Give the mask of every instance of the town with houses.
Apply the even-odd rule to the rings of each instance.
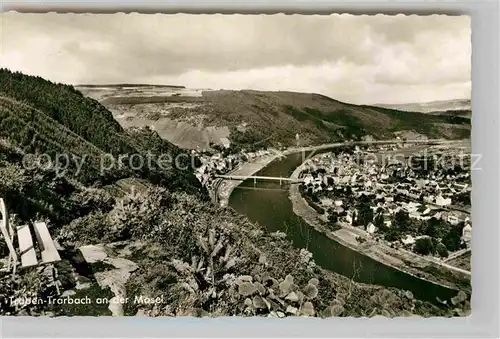
[[[381,241],[386,241],[393,247],[401,246],[421,254],[430,255],[445,258],[453,252],[470,248],[472,228],[470,217],[470,195],[471,189],[470,166],[470,158],[463,156],[462,149],[449,147],[441,148],[436,146],[412,153],[410,158],[403,157],[396,159],[390,153],[395,153],[403,146],[395,144],[371,146],[361,150],[357,145],[354,149],[321,154],[309,159],[300,175],[302,182],[300,189],[306,200],[335,227],[345,225],[358,227],[365,230],[367,235]]]
[[[242,150],[236,153],[229,153],[227,147],[217,148],[211,151],[205,150],[192,150],[192,156],[197,158],[201,162],[200,166],[196,168],[195,175],[202,185],[208,189],[211,193],[215,194],[222,181],[214,177],[214,175],[224,174],[238,169],[241,164],[250,162],[273,155],[273,151],[264,149],[249,152]]]
[[[472,230],[470,215],[471,178],[470,173],[470,158],[461,146],[439,145],[420,147],[414,144],[402,143],[341,147],[334,151],[315,155],[304,163],[300,175],[300,191],[310,206],[314,208],[333,230],[343,227],[354,227],[364,231],[367,237],[386,243],[394,248],[404,248],[423,255],[430,255],[443,260],[464,251],[470,251]],[[195,176],[214,195],[220,188],[222,181],[214,176],[238,170],[241,164],[272,156],[274,151],[265,149],[249,152],[242,150],[236,153],[228,152],[227,146],[209,150],[193,150],[192,155],[200,160],[201,165],[196,168]]]
[[[223,174],[236,169],[242,163],[252,161],[258,158],[271,155],[273,153],[269,150],[260,150],[253,152],[245,152],[244,150],[237,153],[227,154],[217,151],[213,152],[193,150],[191,154],[201,161],[201,165],[196,170],[195,175],[202,184],[206,186],[213,178],[213,174]]]

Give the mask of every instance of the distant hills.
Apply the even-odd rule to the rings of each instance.
[[[76,87],[85,88],[99,88],[103,87],[116,88],[130,87],[135,88],[135,87],[139,88],[143,87],[160,88],[173,88],[182,89],[186,88],[185,86],[175,85],[167,85],[145,84],[128,84],[125,83],[121,84],[82,84],[76,85]]]
[[[471,113],[471,99],[455,99],[453,100],[444,100],[419,103],[393,104],[375,104],[375,106],[406,111],[422,112],[423,113],[439,114],[449,112],[446,114],[451,114],[451,112],[457,112],[454,114],[462,116],[470,117]]]
[[[421,112],[401,110],[374,106],[349,104],[319,94],[288,92],[272,92],[248,90],[234,91],[226,90],[204,91],[198,96],[179,94],[175,96],[147,91],[147,95],[141,95],[141,88],[131,93],[117,89],[113,92],[107,91],[105,97],[96,92],[86,92],[91,96],[97,98],[111,111],[123,127],[151,125],[160,136],[180,147],[189,148],[207,148],[211,142],[218,143],[220,138],[228,137],[235,147],[251,148],[253,144],[259,147],[272,146],[288,146],[297,144],[296,134],[301,144],[317,144],[347,140],[357,140],[369,135],[377,139],[393,138],[400,132],[405,131],[426,136],[430,138],[470,138],[470,120],[460,113],[454,114],[446,112],[429,115]]]

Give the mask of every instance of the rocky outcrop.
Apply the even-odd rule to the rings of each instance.
[[[99,286],[104,289],[108,288],[113,292],[114,296],[109,303],[109,309],[112,313],[113,316],[120,316],[124,315],[123,306],[127,298],[125,285],[132,272],[138,269],[138,265],[130,260],[120,257],[116,257],[110,256],[111,249],[105,245],[90,245],[79,248],[88,263],[96,264],[97,263],[102,263],[114,267],[113,269],[109,269],[101,272],[96,272],[94,276]]]

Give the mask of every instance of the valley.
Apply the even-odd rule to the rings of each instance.
[[[111,111],[122,126],[149,126],[165,139],[182,148],[192,148],[209,149],[211,143],[221,145],[229,145],[230,150],[237,152],[241,149],[254,150],[270,147],[279,148],[284,147],[314,145],[350,140],[362,140],[366,138],[385,139],[395,138],[400,133],[409,133],[415,136],[422,135],[429,138],[463,139],[470,135],[470,120],[464,117],[446,114],[429,115],[424,113],[400,111],[388,108],[344,103],[322,95],[309,93],[280,92],[211,90],[165,89],[161,87],[126,89],[119,87],[112,88],[79,88],[87,95],[98,100]]]
[[[405,130],[429,138],[458,138],[470,131],[470,124],[459,118],[432,116],[423,123],[418,112],[405,115],[399,111],[347,104],[316,94],[246,91],[202,91],[200,96],[187,89],[169,86],[109,86],[105,89],[89,86],[82,93],[77,88],[2,69],[0,73],[0,195],[5,201],[11,217],[8,222],[16,227],[40,219],[46,220],[62,259],[53,264],[59,275],[53,284],[46,281],[52,279],[41,266],[22,268],[14,276],[4,264],[0,271],[0,313],[12,315],[97,315],[210,316],[230,315],[283,317],[288,316],[371,316],[381,311],[388,316],[431,315],[448,316],[467,313],[471,306],[464,291],[448,290],[429,294],[453,301],[453,305],[440,303],[420,292],[411,292],[420,282],[412,280],[409,284],[393,284],[390,280],[359,279],[359,274],[370,275],[370,270],[359,269],[359,260],[349,260],[349,256],[331,266],[325,252],[311,251],[309,246],[328,248],[332,244],[314,236],[309,244],[289,236],[288,231],[311,232],[311,227],[303,223],[288,225],[286,220],[299,218],[274,200],[260,199],[259,203],[245,204],[238,187],[228,198],[230,209],[213,204],[206,182],[200,180],[228,170],[227,159],[237,159],[237,165],[264,159],[254,170],[266,165],[273,158],[259,158],[283,152],[290,148],[385,137],[392,139]],[[87,159],[80,170],[67,166],[62,177],[57,168],[40,166],[26,167],[24,159],[33,156],[56,159],[61,153]],[[87,304],[69,303],[53,304],[41,303],[12,305],[9,301],[28,296],[32,298],[83,298],[113,300],[118,302],[92,307]],[[146,163],[131,162],[102,171],[102,156],[136,155],[138,160],[150,155],[170,155],[170,162],[163,164],[157,159]],[[289,175],[298,164],[295,154],[275,159],[287,165],[274,175]],[[284,213],[284,223],[268,227],[269,213]],[[158,300],[158,303],[120,303],[124,300]],[[359,257],[362,264],[376,269],[379,265]],[[2,244],[0,252],[5,259],[10,251]],[[274,171],[275,161],[260,172]],[[196,171],[204,165],[204,178]],[[288,203],[287,191],[280,192]]]

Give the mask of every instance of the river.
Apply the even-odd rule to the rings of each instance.
[[[383,264],[348,248],[329,238],[311,227],[301,218],[294,214],[287,186],[280,187],[279,183],[254,181],[250,178],[234,189],[229,200],[229,205],[237,211],[263,226],[270,232],[281,231],[285,232],[297,248],[306,248],[311,252],[316,263],[323,268],[336,272],[359,282],[394,287],[405,290],[410,290],[417,299],[425,300],[435,303],[437,297],[443,300],[449,299],[456,295],[457,291],[450,289],[422,280]],[[289,177],[295,168],[301,164],[308,154],[295,153],[274,161],[254,175]]]

